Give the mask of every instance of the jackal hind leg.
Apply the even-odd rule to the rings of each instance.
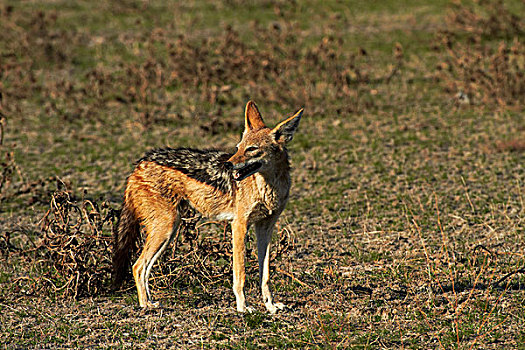
[[[180,223],[180,213],[177,206],[167,205],[158,205],[161,203],[155,203],[155,209],[148,218],[143,221],[144,228],[146,233],[146,241],[143,249],[139,257],[133,266],[133,274],[136,284],[138,295],[139,303],[141,307],[159,307],[160,303],[152,301],[148,280],[151,270],[156,261],[162,254],[169,245],[174,237]]]

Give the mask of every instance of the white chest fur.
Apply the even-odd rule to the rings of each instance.
[[[277,178],[269,180],[259,174],[255,174],[255,180],[259,196],[257,205],[258,204],[263,207],[268,211],[267,215],[271,215],[276,211],[281,212],[288,199],[289,187],[290,186],[289,179],[277,179]]]
[[[224,212],[217,214],[214,218],[219,221],[231,221],[234,219],[234,215],[233,212]]]

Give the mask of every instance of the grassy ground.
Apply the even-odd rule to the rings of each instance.
[[[106,347],[141,348],[498,348],[522,348],[525,341],[525,230],[525,141],[524,95],[525,48],[523,43],[525,6],[519,1],[470,3],[373,1],[350,3],[335,1],[190,1],[183,3],[167,1],[5,1],[0,1],[0,171],[0,337],[5,348]],[[258,311],[245,315],[236,314],[231,286],[231,256],[227,225],[204,223],[182,233],[175,251],[167,253],[151,278],[155,298],[166,306],[159,310],[139,310],[132,283],[119,292],[109,289],[111,238],[125,182],[135,160],[151,147],[178,146],[233,148],[242,130],[244,105],[250,98],[257,102],[268,124],[272,125],[304,105],[305,111],[300,130],[290,146],[294,182],[290,202],[279,222],[274,239],[272,278],[275,299],[291,307],[275,316],[266,315],[258,290],[253,237],[249,237],[247,301]]]

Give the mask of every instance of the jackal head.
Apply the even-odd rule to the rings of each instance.
[[[235,180],[240,181],[257,172],[263,173],[278,170],[277,168],[283,160],[287,161],[287,156],[285,147],[288,142],[291,141],[296,130],[303,112],[302,108],[291,117],[279,123],[275,128],[271,129],[266,126],[258,109],[254,102],[250,101],[246,104],[245,115],[245,129],[241,140],[237,146],[237,151],[225,164],[226,168],[233,169],[233,175]]]

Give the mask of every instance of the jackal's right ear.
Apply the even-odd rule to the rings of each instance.
[[[256,105],[253,101],[249,101],[246,106],[245,113],[245,131],[259,130],[266,127],[263,120],[261,115]]]
[[[300,109],[300,110],[296,112],[293,116],[283,121],[276,126],[271,132],[277,142],[286,143],[292,140],[294,134],[298,127],[304,109]]]

